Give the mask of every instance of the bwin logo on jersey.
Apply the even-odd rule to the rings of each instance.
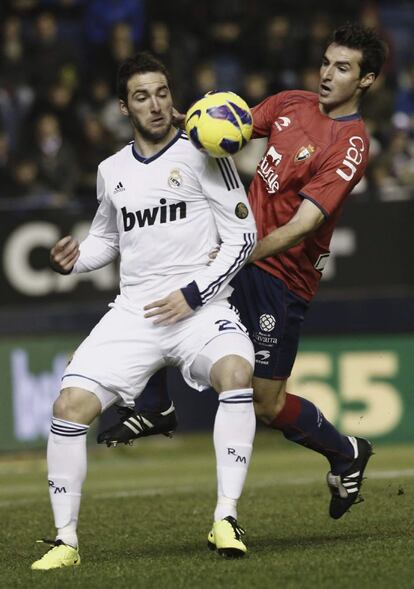
[[[163,224],[176,221],[178,215],[178,219],[186,218],[186,203],[182,201],[168,205],[165,198],[160,198],[160,206],[145,209],[132,212],[127,211],[125,205],[121,210],[123,218],[124,230],[128,231],[132,230],[137,223],[139,228],[146,226],[153,226],[157,221],[157,224]]]

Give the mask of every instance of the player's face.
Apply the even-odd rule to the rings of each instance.
[[[320,70],[319,101],[321,111],[332,117],[337,117],[355,113],[358,109],[359,102],[362,89],[371,85],[375,78],[374,74],[368,74],[362,78],[360,76],[360,65],[362,58],[362,53],[360,50],[352,49],[333,43],[327,49],[323,58]]]
[[[136,131],[146,140],[157,143],[166,137],[171,129],[172,123],[172,99],[167,80],[165,76],[160,72],[147,72],[141,74],[137,73],[130,78],[127,86],[128,92],[127,105],[121,101],[121,110],[128,115]]]

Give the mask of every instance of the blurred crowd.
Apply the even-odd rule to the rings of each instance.
[[[227,89],[239,92],[252,107],[268,95],[284,89],[299,88],[317,91],[321,55],[333,29],[347,20],[358,20],[379,30],[390,46],[390,55],[385,72],[365,98],[363,113],[371,135],[371,156],[368,173],[358,188],[358,198],[401,200],[414,198],[414,8],[412,1],[370,1],[344,0],[334,13],[330,2],[322,0],[314,4],[304,0],[197,0],[175,0],[169,4],[147,0],[14,0],[0,5],[0,208],[67,207],[87,208],[95,206],[95,182],[98,163],[130,140],[133,135],[128,120],[120,114],[115,89],[116,74],[119,63],[139,50],[148,49],[164,61],[172,73],[175,102],[178,109],[184,112],[194,100],[210,89]],[[252,142],[239,156],[238,162],[245,182],[251,177],[264,144]]]

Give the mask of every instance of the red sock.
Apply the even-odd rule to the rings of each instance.
[[[282,431],[286,439],[323,454],[330,463],[333,474],[339,474],[348,468],[354,457],[353,447],[347,436],[342,435],[324,416],[314,404],[303,398],[286,392],[286,400],[284,406],[275,419],[271,423],[269,427]]]
[[[301,412],[301,398],[295,395],[290,394],[286,393],[285,403],[282,409],[279,413],[270,424],[269,427],[275,429],[282,430],[284,426],[292,425],[296,422]]]

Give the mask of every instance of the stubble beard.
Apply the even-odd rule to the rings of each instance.
[[[170,118],[165,127],[160,129],[157,131],[152,131],[143,125],[141,123],[136,117],[130,115],[130,119],[133,126],[136,131],[146,140],[151,142],[156,143],[163,140],[167,136],[171,129],[172,125],[172,115]]]

